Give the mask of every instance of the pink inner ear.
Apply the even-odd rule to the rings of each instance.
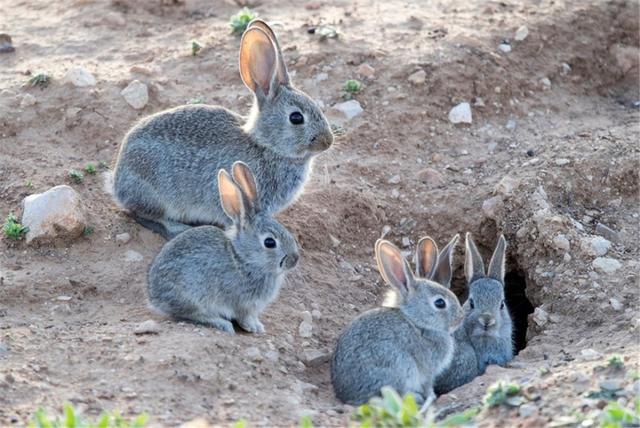
[[[272,44],[265,34],[264,38],[257,39],[252,43],[250,53],[250,63],[251,75],[254,81],[262,90],[265,95],[269,95],[269,90],[275,67],[275,52]]]
[[[391,256],[393,261],[391,265],[392,273],[395,277],[399,284],[406,285],[407,279],[403,267],[404,262],[401,255],[395,253]]]

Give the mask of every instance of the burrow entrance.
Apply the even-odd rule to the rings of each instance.
[[[505,295],[507,307],[509,308],[513,323],[513,337],[516,354],[526,347],[528,322],[529,314],[533,313],[534,307],[528,299],[526,295],[526,281],[524,275],[520,272],[516,271],[512,271],[505,274]]]

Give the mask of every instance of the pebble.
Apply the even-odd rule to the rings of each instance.
[[[586,361],[594,361],[600,358],[601,354],[597,351],[591,348],[586,348],[588,349],[583,349],[581,352],[582,358]]]
[[[472,113],[470,104],[467,102],[462,102],[451,109],[448,115],[449,121],[454,124],[463,123],[472,123]]]
[[[504,207],[504,203],[501,196],[495,196],[488,199],[483,202],[482,207],[483,214],[488,218],[497,221],[500,219],[502,211]]]
[[[313,349],[308,349],[303,352],[303,361],[307,367],[312,367],[321,365],[329,361],[331,356],[330,354],[319,350]]]
[[[258,347],[253,346],[246,349],[244,355],[252,361],[257,362],[262,362],[264,359],[263,355]]]
[[[510,44],[505,42],[502,42],[498,47],[502,52],[507,53],[511,52],[512,48]]]
[[[605,379],[599,383],[599,387],[604,390],[613,391],[617,391],[622,389],[623,385],[622,380],[618,379]]]
[[[408,77],[408,81],[413,84],[416,85],[421,85],[425,83],[427,75],[425,71],[421,69],[415,72]]]
[[[121,94],[125,100],[129,105],[135,109],[141,109],[145,107],[149,101],[148,92],[147,86],[143,83],[137,80],[134,80],[125,88],[121,92]]]
[[[8,34],[4,33],[0,33],[0,53],[10,53],[15,51],[15,49],[12,44],[12,39]]]
[[[301,313],[302,321],[307,323],[312,324],[312,316],[311,312],[307,311],[302,311]]]
[[[593,268],[598,272],[607,274],[612,273],[616,271],[621,268],[621,263],[617,260],[612,258],[604,257],[597,257],[592,263]]]
[[[395,175],[388,179],[388,184],[398,184],[401,182],[401,178],[400,175]]]
[[[566,165],[570,163],[570,160],[565,158],[557,158],[559,159],[555,159],[554,163],[558,166],[562,166]]]
[[[346,120],[350,120],[359,115],[364,111],[360,103],[356,100],[350,100],[344,102],[333,105],[330,110],[329,114],[333,113],[337,114],[341,116]]]
[[[600,236],[596,236],[592,237],[586,237],[581,240],[581,247],[584,252],[591,256],[604,256],[608,252],[611,247],[611,242],[604,238]]]
[[[551,82],[549,78],[548,77],[544,77],[540,79],[540,82],[545,89],[550,89],[551,87]]]
[[[538,409],[536,405],[532,403],[523,403],[519,408],[519,416],[523,418],[526,418],[531,416],[537,413]]]
[[[536,307],[533,314],[533,321],[540,327],[542,327],[547,324],[549,318],[548,314],[545,310],[540,307]]]
[[[562,251],[569,251],[570,249],[570,242],[567,237],[563,234],[557,234],[553,239],[553,244],[556,249]]]
[[[332,243],[332,246],[335,248],[339,247],[341,243],[341,241],[337,238],[331,234],[329,234],[330,239]]]
[[[508,130],[512,131],[516,129],[517,125],[517,124],[516,120],[512,119],[509,119],[504,127]]]
[[[561,73],[564,75],[566,75],[570,73],[572,69],[570,65],[567,63],[563,62],[561,65]]]
[[[153,70],[151,68],[141,65],[134,65],[128,70],[132,73],[142,74],[145,75],[149,76],[149,75],[153,74]]]
[[[127,244],[130,240],[131,238],[130,234],[125,232],[126,233],[117,234],[115,238],[116,242],[120,243],[121,244]]]
[[[20,105],[22,108],[27,107],[34,106],[37,102],[37,101],[36,97],[30,94],[24,94],[24,95],[21,100]]]
[[[438,187],[444,184],[444,177],[442,173],[435,169],[431,168],[426,168],[418,172],[418,179],[422,182],[426,184],[430,187]]]
[[[87,70],[81,67],[75,67],[68,70],[65,76],[65,79],[72,84],[77,87],[87,87],[96,85],[97,82],[94,76]]]
[[[508,176],[504,176],[496,186],[494,190],[496,194],[504,196],[511,196],[519,184],[518,180]]]
[[[138,335],[149,334],[158,334],[160,331],[160,325],[155,321],[150,319],[143,322],[136,326],[134,330],[134,334]]]
[[[312,324],[306,321],[302,321],[299,326],[298,330],[300,337],[304,338],[308,338],[312,336],[312,330],[313,328]]]
[[[375,68],[366,63],[363,63],[358,67],[357,72],[360,75],[367,78],[372,79],[375,77]]]
[[[311,312],[314,319],[320,319],[322,315],[320,311],[316,309],[312,310]]]
[[[72,188],[66,185],[60,185],[52,188],[43,193],[29,195],[22,200],[23,209],[22,224],[29,228],[26,237],[26,243],[37,241],[49,241],[59,238],[76,238],[82,235],[87,223],[86,215],[82,204],[80,195]]]
[[[402,237],[401,243],[402,241],[402,246],[406,248],[410,246],[411,244],[410,240],[409,238],[405,236],[406,237]]]
[[[603,237],[612,242],[616,243],[620,243],[620,236],[618,232],[601,223],[597,223],[595,229],[595,233]]]
[[[614,310],[617,311],[621,311],[624,307],[623,303],[622,303],[617,299],[613,297],[609,299],[609,303]]]
[[[322,72],[320,73],[319,73],[315,76],[315,80],[316,82],[320,82],[325,81],[329,79],[329,77],[328,73]]]
[[[519,27],[516,32],[514,38],[517,41],[522,41],[526,39],[529,34],[529,32],[528,27],[523,25],[524,26]]]
[[[144,260],[144,256],[141,254],[133,250],[127,250],[125,254],[125,261],[134,263],[138,262],[142,262]]]

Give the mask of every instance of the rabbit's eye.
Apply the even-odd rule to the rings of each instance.
[[[440,298],[438,298],[434,303],[435,307],[439,309],[443,309],[446,307],[446,303],[444,299]]]
[[[270,237],[266,237],[264,241],[264,246],[267,248],[271,248],[271,249],[276,247],[276,240]]]
[[[475,309],[473,308],[475,307],[473,299],[469,299],[469,305],[471,309]]]
[[[292,124],[296,125],[303,124],[304,122],[304,118],[302,114],[300,112],[296,111],[292,113],[291,112],[289,119]]]
[[[500,308],[501,310],[504,309],[505,304],[504,299],[501,303]]]

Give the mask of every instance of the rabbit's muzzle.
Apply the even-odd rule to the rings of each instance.
[[[496,320],[495,319],[492,315],[487,314],[483,314],[478,317],[478,322],[482,328],[486,331],[488,330],[496,324]]]
[[[309,150],[313,152],[321,152],[326,150],[332,145],[333,141],[333,135],[330,133],[324,133],[315,136],[312,138],[309,146]]]
[[[280,264],[280,268],[282,268],[286,270],[289,270],[293,268],[297,265],[299,258],[299,256],[297,253],[295,253],[286,255],[281,259]]]

